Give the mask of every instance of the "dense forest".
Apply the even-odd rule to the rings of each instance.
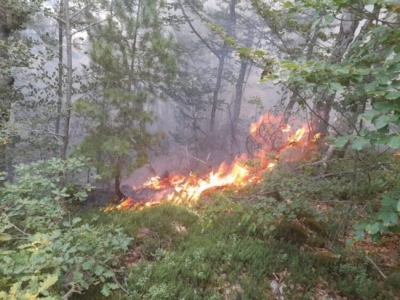
[[[0,0],[0,299],[344,299],[400,299],[400,2],[395,0],[6,0]]]

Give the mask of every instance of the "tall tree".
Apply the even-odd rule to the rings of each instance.
[[[336,41],[331,52],[330,63],[340,63],[344,58],[344,56],[351,42],[353,41],[355,33],[359,23],[356,14],[351,11],[344,11],[341,17],[340,24],[340,31],[336,39]],[[321,133],[325,136],[328,132],[330,116],[334,99],[335,99],[336,93],[329,92],[328,89],[323,92],[316,95],[314,107],[314,113],[311,122],[311,137],[317,133]]]
[[[70,122],[71,117],[72,101],[72,83],[73,85],[72,78],[73,74],[72,63],[72,59],[71,22],[70,15],[69,0],[63,0],[62,5],[64,12],[63,17],[64,15],[64,20],[66,40],[66,53],[67,63],[66,68],[67,76],[65,94],[66,99],[65,100],[66,111],[65,122],[65,126],[63,140],[63,147],[61,156],[64,161],[67,157],[67,152],[69,140]]]
[[[203,3],[198,0],[178,0],[179,5],[187,23],[203,45],[209,49],[211,53],[215,56],[218,62],[217,72],[215,80],[215,85],[212,96],[210,114],[209,131],[213,132],[215,128],[216,118],[216,113],[221,104],[220,95],[221,89],[223,84],[224,70],[226,66],[226,61],[232,50],[232,48],[226,40],[221,40],[216,43],[215,41],[215,37],[211,39],[203,35],[196,27],[187,10],[188,8],[190,13],[199,17],[205,22],[209,24],[213,22],[210,16],[205,17],[203,12],[201,11]],[[228,35],[232,35],[234,31],[236,13],[235,8],[238,2],[237,0],[231,0],[227,2],[228,12],[229,10],[227,21],[224,25],[224,27],[227,31]],[[222,20],[213,20],[219,22]],[[227,17],[225,13],[223,17]]]
[[[14,88],[14,77],[12,76],[13,68],[27,66],[22,57],[26,59],[26,55],[21,53],[21,51],[14,51],[11,54],[9,50],[12,46],[17,48],[20,41],[19,39],[12,40],[13,34],[23,29],[26,23],[29,19],[37,10],[40,4],[40,0],[33,1],[21,0],[14,1],[8,0],[1,0],[0,3],[0,135],[6,129],[10,118],[11,105],[15,98],[16,94]],[[6,171],[6,147],[11,141],[5,137],[0,143],[0,172]]]
[[[398,103],[400,96],[398,79],[400,67],[399,56],[400,49],[397,43],[397,39],[400,32],[398,27],[399,15],[398,5],[394,2],[376,1],[374,7],[366,7],[362,1],[344,1],[339,4],[331,2],[316,1],[312,3],[307,1],[298,1],[296,7],[292,7],[292,11],[324,9],[323,19],[332,21],[338,18],[339,22],[333,23],[340,29],[329,55],[302,62],[283,62],[280,66],[286,78],[282,81],[299,89],[303,103],[307,103],[305,95],[317,101],[315,107],[311,109],[315,115],[314,130],[325,132],[328,126],[339,137],[334,145],[340,147],[350,143],[353,150],[360,150],[369,145],[387,145],[393,148],[400,148]],[[339,116],[340,123],[330,121],[329,114],[333,108]],[[364,127],[364,120],[371,121],[373,125],[369,128]],[[362,25],[356,31],[357,23],[362,21]]]
[[[357,4],[351,9],[342,10],[336,16],[329,4],[322,4],[319,0],[312,4],[306,4],[302,1],[296,2],[297,6],[290,2],[283,2],[275,9],[259,0],[252,0],[256,9],[267,22],[272,31],[279,39],[283,45],[282,50],[285,58],[291,61],[307,61],[311,63],[321,63],[334,64],[343,61],[353,39],[360,19],[354,8],[363,8],[362,2]],[[329,87],[325,89],[320,88],[310,97],[309,90],[297,82],[286,87],[293,92],[284,112],[283,120],[287,123],[291,116],[296,102],[310,111],[310,139],[317,133],[328,134],[328,129],[331,125],[329,119],[336,94],[336,90]],[[291,42],[289,37],[294,34],[298,35],[297,42]],[[334,33],[333,28],[338,28],[339,33]],[[311,15],[315,16],[311,19],[303,17]],[[276,17],[282,17],[281,22]]]
[[[147,125],[152,123],[154,119],[150,111],[146,110],[146,103],[163,98],[162,91],[175,76],[176,62],[172,50],[174,44],[172,38],[163,28],[162,11],[164,7],[162,0],[118,0],[110,3],[106,1],[102,4],[108,8],[108,15],[107,22],[90,31],[91,48],[90,53],[92,73],[95,79],[94,84],[101,84],[97,94],[77,104],[77,111],[91,121],[87,123],[88,135],[78,148],[80,152],[91,158],[99,173],[104,180],[114,179],[116,195],[119,199],[124,197],[119,186],[121,178],[125,171],[131,171],[147,161],[149,148],[157,142],[160,136],[148,132]]]

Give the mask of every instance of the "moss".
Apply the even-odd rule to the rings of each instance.
[[[303,220],[303,224],[308,228],[313,231],[319,234],[319,235],[326,236],[326,230],[321,222],[319,222],[313,217],[308,217]]]
[[[279,240],[283,240],[285,242],[299,244],[303,244],[307,241],[309,237],[308,234],[300,225],[292,223],[286,222],[282,222],[277,226],[275,234],[275,238]]]
[[[325,245],[325,239],[323,237],[317,236],[316,237],[310,238],[307,242],[307,243],[309,246],[323,248]]]
[[[398,271],[391,272],[387,277],[384,282],[385,286],[396,291],[396,292],[400,293],[400,270],[396,270]],[[396,269],[400,269],[399,267]]]
[[[322,252],[319,252],[314,254],[316,264],[320,266],[322,266],[326,267],[331,265],[336,264],[339,262],[341,256],[331,252],[326,251]]]

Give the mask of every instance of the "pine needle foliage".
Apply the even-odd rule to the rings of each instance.
[[[117,184],[124,172],[128,173],[147,162],[149,149],[160,141],[163,135],[149,132],[148,127],[154,120],[153,114],[147,107],[148,103],[162,99],[161,88],[171,82],[175,76],[176,60],[172,50],[174,46],[173,38],[164,30],[162,17],[163,1],[156,0],[146,1],[131,1],[121,0],[110,3],[106,1],[100,3],[107,8],[107,21],[90,32],[91,47],[90,51],[91,67],[89,73],[92,79],[92,84],[97,90],[87,99],[76,104],[76,111],[86,120],[88,136],[78,148],[78,152],[92,158],[93,163],[104,180],[115,179]]]

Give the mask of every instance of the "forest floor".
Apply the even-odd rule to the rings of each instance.
[[[239,191],[233,189],[215,190],[205,193],[197,203],[178,206],[166,203],[147,208],[131,210],[106,210],[98,207],[82,210],[76,214],[90,221],[95,215],[100,216],[95,222],[107,226],[122,226],[125,232],[134,238],[132,245],[121,261],[121,268],[127,276],[121,284],[125,290],[113,293],[111,299],[307,299],[400,299],[400,235],[395,233],[383,235],[381,240],[375,242],[367,235],[361,242],[354,239],[354,225],[362,219],[368,218],[379,205],[379,193],[368,192],[367,202],[362,181],[358,190],[345,190],[352,186],[351,182],[346,185],[338,178],[336,183],[330,178],[328,190],[325,180],[316,181],[312,174],[292,175],[277,171],[262,183],[244,188]],[[72,299],[103,299],[98,288],[94,288],[81,295],[77,295]],[[269,192],[275,189],[279,194]]]

